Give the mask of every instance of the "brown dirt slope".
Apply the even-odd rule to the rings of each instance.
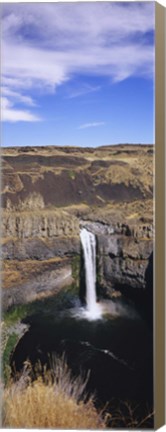
[[[118,146],[110,146],[97,148],[35,147],[8,148],[3,150],[2,161],[3,172],[2,189],[2,207],[17,210],[25,209],[29,207],[28,203],[31,199],[32,195],[35,202],[35,207],[40,208],[63,207],[82,204],[90,206],[106,206],[112,202],[116,204],[126,203],[130,203],[134,201],[152,199],[153,195],[153,145],[120,145]]]

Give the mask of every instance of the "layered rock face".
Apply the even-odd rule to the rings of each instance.
[[[100,282],[110,294],[117,290],[125,293],[147,290],[146,272],[153,248],[153,146],[131,145],[120,145],[97,148],[73,148],[47,147],[9,148],[3,150],[2,163],[3,168],[2,191],[2,231],[1,246],[3,262],[3,284],[4,308],[19,302],[29,301],[41,295],[49,295],[72,281],[72,258],[80,255],[79,228],[83,225],[87,226],[97,237],[99,263],[98,268]]]
[[[143,225],[142,232],[136,233],[128,225],[120,227],[115,225],[115,226],[102,225],[89,222],[86,222],[85,225],[88,229],[95,233],[97,237],[98,243],[99,269],[98,267],[101,282],[109,288],[119,288],[123,290],[124,287],[133,288],[144,289],[146,285],[145,274],[148,263],[153,250],[152,227],[148,225],[147,230]]]

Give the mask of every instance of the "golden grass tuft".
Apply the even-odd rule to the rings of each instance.
[[[91,400],[86,403],[82,402],[78,403],[72,398],[66,395],[62,392],[56,393],[52,385],[43,383],[39,378],[33,384],[31,383],[27,388],[22,391],[18,391],[13,393],[12,388],[7,390],[5,393],[5,410],[4,427],[21,428],[43,428],[78,429],[94,429],[102,427],[102,423]]]
[[[58,365],[57,370],[53,376],[45,371],[43,375],[38,376],[33,382],[28,375],[23,373],[19,380],[15,383],[10,383],[4,391],[3,400],[3,427],[8,428],[39,428],[74,429],[102,429],[106,427],[105,423],[96,409],[93,402],[93,398],[89,398],[86,402],[84,396],[80,397],[84,392],[87,381],[80,378],[72,379],[70,372],[67,367],[63,359]]]

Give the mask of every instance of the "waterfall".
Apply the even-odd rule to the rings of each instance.
[[[101,318],[101,313],[100,306],[97,302],[96,295],[96,242],[95,235],[90,232],[84,228],[82,228],[80,232],[81,243],[82,245],[84,258],[85,268],[86,293],[86,316],[90,319],[97,319]]]

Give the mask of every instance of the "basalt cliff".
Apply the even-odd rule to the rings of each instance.
[[[79,231],[81,226],[86,226],[96,234],[98,262],[97,267],[99,285],[103,294],[109,296],[123,295],[138,303],[148,303],[152,297],[153,234],[153,171],[154,153],[152,145],[117,145],[97,148],[59,147],[20,147],[2,149],[2,210],[1,253],[3,262],[2,269],[2,303],[5,310],[12,305],[22,303],[53,294],[72,282],[75,276],[73,269],[73,262],[80,263],[79,257],[81,253]],[[77,267],[77,279],[80,273]]]

